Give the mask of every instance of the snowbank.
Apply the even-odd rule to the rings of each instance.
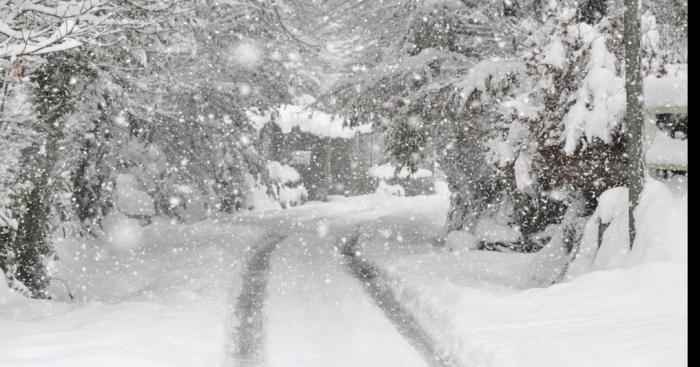
[[[626,188],[617,188],[609,190],[601,195],[598,208],[586,225],[579,252],[566,275],[571,278],[596,270],[607,270],[635,266],[649,262],[671,262],[687,266],[688,226],[687,208],[688,203],[687,180],[684,176],[678,176],[673,179],[663,182],[648,177],[635,216],[637,224],[637,235],[632,251],[629,251],[628,217],[627,204],[628,193]],[[602,235],[599,230],[602,222],[604,231]]]
[[[620,187],[608,190],[600,196],[598,207],[586,224],[580,246],[575,259],[570,266],[566,276],[570,278],[587,273],[593,270],[612,269],[620,266],[626,261],[629,250],[629,233],[628,226],[629,222],[627,205],[628,201],[628,189]]]
[[[530,366],[687,366],[687,283],[683,280],[687,274],[683,269],[669,264],[645,264],[634,269],[592,273],[573,281],[546,288],[537,288],[519,291],[482,284],[482,288],[461,286],[459,280],[442,277],[440,268],[432,268],[433,273],[416,274],[402,269],[389,272],[394,280],[393,287],[401,299],[428,330],[442,350],[449,353],[465,366],[523,367]]]
[[[556,366],[687,366],[687,285],[687,179],[678,177],[677,182],[661,182],[648,179],[637,214],[639,229],[634,249],[630,254],[626,249],[626,189],[613,189],[602,196],[601,203],[592,220],[608,224],[601,249],[576,276],[567,281],[549,286],[558,274],[551,274],[552,262],[561,260],[561,255],[548,248],[533,254],[485,252],[466,249],[440,250],[431,245],[432,239],[439,236],[444,217],[437,199],[434,203],[415,202],[415,208],[397,207],[394,213],[363,227],[360,249],[362,253],[383,269],[390,286],[443,352],[448,353],[463,365],[503,367]],[[587,228],[586,241],[599,238],[592,225]],[[473,239],[457,237],[452,240],[466,245]]]
[[[445,245],[450,251],[454,251],[475,250],[478,248],[478,240],[476,236],[467,231],[461,230],[456,230],[458,231],[453,231],[448,234],[445,241]]]
[[[631,266],[648,262],[664,262],[675,263],[682,267],[688,267],[688,181],[686,176],[677,176],[667,181],[659,181],[647,177],[645,187],[635,216],[638,222],[637,233],[633,249],[629,256],[626,265]]]

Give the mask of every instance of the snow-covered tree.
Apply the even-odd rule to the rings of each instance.
[[[523,249],[537,249],[542,243],[532,243],[548,225],[561,223],[568,208],[579,212],[570,218],[590,213],[599,195],[608,188],[626,184],[626,128],[623,122],[625,98],[621,17],[606,16],[607,4],[593,1],[577,6],[552,3],[544,4],[533,19],[528,17],[507,19],[505,11],[492,21],[489,17],[481,22],[495,28],[490,34],[513,27],[517,47],[508,49],[509,43],[496,36],[491,43],[501,46],[479,54],[477,59],[465,48],[453,48],[455,42],[445,40],[446,35],[460,34],[462,20],[457,9],[443,13],[431,11],[450,31],[413,53],[372,69],[340,86],[335,96],[351,121],[372,121],[385,128],[389,151],[402,164],[414,167],[428,160],[437,160],[447,177],[453,195],[445,231],[473,229],[480,217],[508,211],[511,223],[523,234]],[[664,54],[660,48],[645,47],[647,72],[663,73]],[[653,17],[647,15],[645,37],[651,42],[655,39]],[[427,16],[420,19],[427,24],[436,23]]]
[[[26,286],[34,296],[46,296],[42,291],[50,279],[43,271],[52,254],[51,235],[58,227],[73,234],[98,234],[102,216],[119,208],[116,199],[118,177],[125,174],[136,179],[127,181],[154,198],[157,214],[177,215],[177,208],[186,204],[181,195],[184,190],[200,197],[210,210],[233,211],[247,206],[245,196],[253,175],[271,186],[265,163],[254,150],[255,131],[244,113],[249,109],[265,110],[290,99],[295,91],[310,87],[304,76],[297,73],[301,62],[297,54],[308,47],[299,41],[289,42],[296,36],[284,21],[290,16],[276,3],[249,2],[162,2],[23,1],[0,7],[4,53],[3,103],[8,105],[0,121],[13,145],[7,145],[8,154],[17,159],[8,161],[3,175],[3,216],[2,267],[17,287]],[[51,31],[57,20],[68,24]],[[20,262],[31,263],[32,269],[24,271]]]

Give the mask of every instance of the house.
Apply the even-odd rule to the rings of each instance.
[[[382,137],[367,125],[351,128],[344,125],[342,119],[322,112],[295,105],[286,105],[265,116],[250,116],[259,127],[258,151],[269,161],[276,161],[293,167],[299,173],[310,200],[325,200],[328,195],[358,195],[377,192],[394,195],[416,195],[434,193],[434,179],[431,171],[424,168],[412,173],[405,168],[397,171],[388,161]]]
[[[383,157],[383,148],[380,140],[368,125],[355,128],[346,127],[341,119],[320,111],[311,110],[295,105],[287,105],[281,107],[276,111],[265,116],[256,116],[252,118],[256,124],[263,126],[259,129],[258,151],[267,159],[291,166],[299,172],[310,200],[325,200],[328,195],[355,195],[373,192],[376,187],[368,173],[369,168]]]
[[[687,174],[688,168],[688,71],[687,64],[668,65],[668,73],[662,77],[648,76],[644,81],[645,118],[644,131],[644,149],[647,169],[652,173],[664,177],[677,174]]]

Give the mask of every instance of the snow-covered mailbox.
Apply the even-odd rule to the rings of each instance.
[[[659,175],[678,174],[686,174],[688,169],[688,96],[687,79],[688,71],[687,64],[669,65],[667,74],[661,77],[649,76],[644,81],[645,119],[644,133],[644,144],[647,169],[652,173]]]

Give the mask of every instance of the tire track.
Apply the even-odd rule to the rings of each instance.
[[[397,330],[419,353],[430,367],[454,367],[458,366],[449,355],[438,352],[432,339],[408,310],[401,305],[391,288],[386,284],[386,280],[379,268],[368,260],[357,256],[356,248],[359,237],[359,232],[355,232],[340,245],[342,252],[347,261],[347,265],[352,275],[359,280],[365,290],[392,323]]]
[[[236,320],[241,320],[233,336],[235,343],[233,359],[237,367],[260,367],[264,365],[264,320],[263,308],[267,293],[267,286],[271,254],[277,246],[286,237],[274,233],[265,238],[262,245],[248,262],[241,291],[234,314]]]

